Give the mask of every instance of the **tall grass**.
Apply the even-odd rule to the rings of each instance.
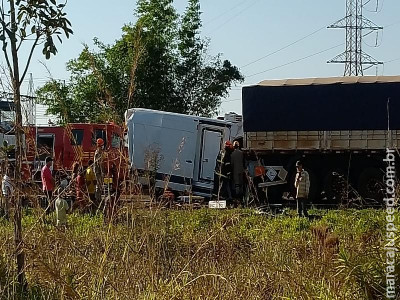
[[[267,217],[250,210],[231,210],[219,211],[204,209],[194,211],[188,210],[136,210],[125,206],[114,223],[106,224],[101,215],[93,216],[70,214],[68,229],[57,228],[50,224],[36,223],[37,217],[32,210],[26,211],[23,219],[24,233],[24,247],[27,257],[26,275],[30,287],[26,295],[19,294],[15,281],[15,267],[13,258],[12,225],[4,220],[0,220],[0,298],[5,299],[221,299],[384,299],[384,244],[385,215],[383,211],[373,210],[313,211],[319,218],[310,220],[289,215]],[[396,268],[400,271],[399,259]]]

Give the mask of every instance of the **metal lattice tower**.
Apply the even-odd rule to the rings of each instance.
[[[346,0],[346,16],[328,27],[329,28],[339,28],[346,29],[346,50],[327,62],[330,63],[341,63],[345,64],[344,76],[363,76],[364,65],[370,65],[365,69],[378,65],[383,64],[383,62],[378,61],[366,53],[362,51],[362,46],[363,30],[375,31],[383,29],[383,27],[378,26],[363,16],[363,12],[364,0]],[[367,0],[366,4],[370,1]]]
[[[31,125],[37,124],[36,123],[36,105],[34,97],[34,84],[33,77],[32,73],[30,73],[28,89],[28,93],[27,105],[27,112],[26,110],[27,118],[27,123]]]

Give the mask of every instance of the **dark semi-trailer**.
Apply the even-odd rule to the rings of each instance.
[[[311,203],[318,205],[382,205],[386,190],[385,179],[388,164],[384,161],[388,148],[395,152],[396,173],[398,174],[400,162],[397,150],[400,144],[400,76],[363,76],[359,77],[345,77],[275,80],[263,81],[255,85],[244,87],[242,91],[244,146],[248,153],[250,178],[253,178],[253,186],[258,192],[258,201],[267,201],[271,204],[281,204],[294,197],[295,162],[300,159],[309,173],[311,182],[309,199]]]

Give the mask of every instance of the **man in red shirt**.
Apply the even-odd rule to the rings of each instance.
[[[43,190],[47,198],[49,204],[51,203],[53,190],[55,185],[55,181],[52,175],[50,168],[51,165],[53,160],[51,157],[47,157],[45,161],[46,165],[42,168],[41,173],[41,175]]]

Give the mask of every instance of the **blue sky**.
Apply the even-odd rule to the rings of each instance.
[[[314,0],[202,0],[201,5],[203,25],[202,36],[211,38],[210,55],[221,53],[223,59],[229,59],[234,65],[238,66],[246,77],[244,85],[253,84],[265,79],[342,76],[344,65],[328,64],[325,62],[344,51],[344,44],[335,48],[294,63],[292,62],[338,45],[345,42],[345,31],[338,29],[326,29],[326,27],[345,15],[345,0],[318,1]],[[72,23],[74,35],[59,46],[59,54],[47,61],[41,55],[41,50],[36,52],[29,71],[33,73],[35,87],[42,85],[48,76],[47,70],[39,61],[44,61],[54,78],[69,80],[69,75],[65,69],[65,63],[79,54],[83,43],[91,45],[94,36],[106,43],[111,43],[121,35],[121,28],[124,24],[135,21],[133,14],[137,1],[119,0],[112,1],[100,0],[70,0],[67,5],[68,16]],[[378,13],[372,12],[376,7],[376,0],[371,0],[364,9],[364,15],[380,26],[391,25],[378,35],[372,34],[365,38],[363,46],[365,51],[380,61],[391,61],[378,69],[372,68],[364,74],[369,75],[398,75],[400,67],[400,1],[396,0],[379,1]],[[228,98],[224,100],[220,109],[221,113],[232,111],[241,113],[241,86],[232,89]],[[286,46],[318,30],[318,32],[291,46],[253,64],[243,67],[249,63]],[[175,6],[181,13],[187,4],[185,0],[175,0]],[[253,76],[249,76],[266,70],[269,71]],[[373,47],[377,42],[380,47]]]

